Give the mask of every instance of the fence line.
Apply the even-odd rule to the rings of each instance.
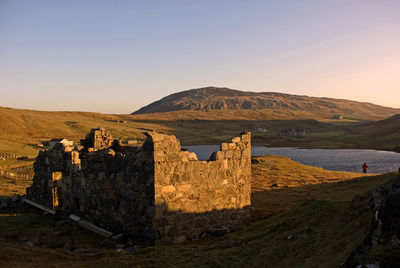
[[[29,179],[33,178],[33,174],[31,172],[31,174],[27,172],[21,172],[8,170],[1,170],[0,168],[0,176],[9,177],[7,178],[16,179]]]
[[[8,155],[0,154],[0,158],[7,159],[12,159],[17,158],[22,156],[19,155]]]

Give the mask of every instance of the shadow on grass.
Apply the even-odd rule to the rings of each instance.
[[[258,211],[261,218],[268,218],[251,224],[248,228],[219,237],[206,237],[198,241],[187,242],[179,245],[158,246],[145,248],[134,254],[121,254],[110,248],[99,251],[104,239],[72,224],[65,224],[64,217],[45,215],[40,211],[21,203],[15,203],[5,210],[0,211],[0,237],[1,254],[0,265],[39,265],[46,267],[57,265],[111,267],[117,265],[125,266],[158,267],[164,266],[177,267],[338,267],[362,240],[368,228],[371,212],[367,209],[369,192],[375,187],[384,184],[390,184],[399,174],[393,173],[374,177],[365,177],[341,182],[261,191],[252,194],[253,208],[253,218]],[[79,248],[95,248],[97,253],[90,256],[72,252]],[[193,217],[180,212],[178,217]],[[181,228],[188,224],[182,221]],[[215,216],[221,216],[217,210]],[[33,242],[32,246],[25,242]]]
[[[275,189],[253,192],[251,197],[252,209],[252,222],[275,216],[297,205],[306,205],[316,200],[325,200],[348,201],[352,200],[357,195],[364,194],[367,192],[380,185],[394,181],[399,175],[398,173],[388,173],[388,174],[373,176],[363,177],[337,182],[306,185],[299,187],[282,187]]]

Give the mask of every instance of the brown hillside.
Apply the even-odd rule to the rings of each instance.
[[[400,109],[389,108],[373,104],[340,99],[312,97],[271,92],[246,92],[227,88],[207,87],[205,88],[193,89],[172,94],[137,110],[134,114],[144,114],[188,110],[200,111],[231,110],[285,110],[305,112],[328,118],[339,114],[352,119],[377,120],[386,118],[394,115],[400,112]]]
[[[116,137],[127,137],[144,139],[143,128],[150,129],[155,129],[161,131],[168,132],[168,128],[160,125],[141,122],[140,123],[129,121],[122,123],[117,121],[122,119],[120,115],[109,115],[97,113],[81,112],[55,112],[15,109],[0,107],[0,153],[35,156],[40,148],[36,146],[37,142],[48,140],[52,138],[66,138],[78,142],[92,128],[103,127],[110,131]]]
[[[392,150],[400,152],[400,142],[399,138],[400,126],[400,114],[399,114],[383,120],[364,124],[351,128],[350,131],[353,135],[357,135],[360,133],[362,133],[368,143],[373,144],[375,148],[386,149]]]
[[[262,110],[214,110],[210,111],[192,110],[186,110],[163,112],[144,114],[134,114],[124,116],[128,119],[144,121],[166,121],[189,120],[207,120],[211,121],[232,120],[290,120],[294,119],[298,120],[309,119],[326,119],[322,116],[308,111],[296,110],[284,110],[264,109]]]

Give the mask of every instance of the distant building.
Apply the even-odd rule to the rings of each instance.
[[[56,145],[54,144],[60,143],[64,145],[65,146],[73,146],[73,141],[70,141],[64,138],[62,139],[53,139],[48,142],[50,143],[48,143],[50,148],[52,148]]]
[[[283,136],[288,136],[286,137],[293,136],[305,136],[306,134],[306,133],[305,129],[299,129],[301,128],[294,129],[294,128],[292,129],[283,129],[280,131],[280,135]]]
[[[341,120],[345,118],[341,115],[337,115],[333,116],[333,119],[336,119]]]
[[[267,128],[257,128],[256,131],[259,132],[265,132],[263,133],[267,132]]]
[[[138,144],[138,140],[137,139],[133,139],[129,138],[127,140],[126,138],[125,144],[130,145],[137,145]]]
[[[297,136],[305,136],[306,134],[306,133],[305,129],[296,129]]]
[[[122,123],[126,124],[128,122],[124,120],[111,119],[107,121],[118,123]]]

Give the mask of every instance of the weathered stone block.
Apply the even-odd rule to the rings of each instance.
[[[242,142],[238,144],[238,147],[242,150],[243,150],[247,147],[246,144],[245,144]]]
[[[246,143],[250,143],[251,139],[251,133],[249,132],[245,134],[240,135],[242,136],[241,137],[242,142]]]
[[[229,144],[227,143],[222,143],[220,147],[222,151],[225,151],[229,150]]]
[[[166,194],[170,193],[175,192],[175,187],[173,185],[169,185],[167,186],[163,186],[162,189],[162,193]]]
[[[245,149],[247,150],[243,150],[242,153],[242,158],[245,159],[250,159],[251,157],[251,153],[250,149]]]
[[[232,139],[232,143],[238,143],[242,140],[241,139],[240,137],[236,137]]]
[[[189,155],[189,161],[197,161],[198,160],[197,156],[194,152],[190,152]]]
[[[223,151],[218,151],[216,155],[216,160],[221,160],[225,158],[225,155]]]
[[[233,158],[239,160],[242,158],[242,152],[240,150],[236,150],[234,151],[233,152]]]
[[[164,141],[164,139],[165,135],[158,133],[154,132],[151,132],[147,133],[152,139],[153,142],[160,142]]]
[[[192,185],[190,184],[182,184],[184,185],[179,185],[178,188],[178,192],[186,192],[192,189]]]
[[[233,151],[229,150],[230,151],[225,151],[225,158],[232,158],[233,156]]]

